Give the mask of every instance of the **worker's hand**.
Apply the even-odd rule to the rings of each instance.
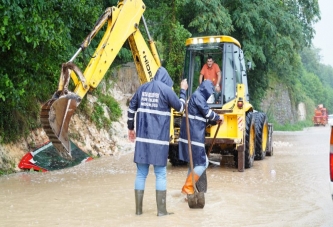
[[[187,90],[188,89],[188,85],[186,77],[185,80],[184,78],[181,82],[181,86],[180,84],[181,89]]]
[[[206,124],[206,127],[213,126],[217,124],[217,121],[209,120],[208,120]]]
[[[128,130],[128,137],[131,142],[134,142],[136,138],[136,135],[135,130]]]
[[[220,86],[217,84],[215,87],[215,91],[218,92],[222,91],[221,90]]]
[[[224,120],[224,117],[222,116],[221,115],[219,120],[217,120],[217,124],[223,124]]]

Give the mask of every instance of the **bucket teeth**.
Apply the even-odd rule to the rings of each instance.
[[[68,137],[68,130],[69,124],[71,117],[74,113],[76,108],[81,100],[80,97],[73,93],[69,93],[68,95],[63,96],[58,99],[52,99],[48,101],[43,105],[41,110],[40,117],[41,123],[44,130],[50,141],[51,141],[58,152],[62,157],[69,160],[72,159],[71,152],[70,141]]]

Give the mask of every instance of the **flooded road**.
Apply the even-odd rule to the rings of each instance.
[[[152,167],[147,180],[143,203],[143,213],[140,217],[135,215],[134,191],[135,167],[133,160],[133,153],[120,154],[110,157],[105,157],[68,169],[44,173],[36,172],[24,172],[0,177],[0,226],[160,226],[278,226],[333,226],[333,204],[329,189],[329,139],[330,127],[312,127],[300,132],[273,132],[274,150],[274,156],[268,157],[261,161],[255,161],[253,168],[240,172],[235,168],[226,165],[221,167],[211,166],[207,169],[208,190],[205,195],[206,203],[204,209],[190,209],[180,192],[187,172],[187,167],[173,167],[168,163],[167,204],[167,210],[176,214],[160,217],[156,216],[157,209],[155,199],[155,178]]]

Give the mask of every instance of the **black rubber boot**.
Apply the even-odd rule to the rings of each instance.
[[[144,190],[135,190],[135,197],[136,211],[136,215],[141,215],[142,213],[142,208],[143,200]]]
[[[157,211],[158,209],[157,214],[157,216],[161,216],[173,214],[174,213],[171,213],[167,212],[166,207],[166,189],[165,191],[157,190],[156,191],[156,195]]]
[[[206,169],[199,178],[197,182],[196,181],[196,185],[198,192],[202,192],[206,193],[207,191],[207,180]]]

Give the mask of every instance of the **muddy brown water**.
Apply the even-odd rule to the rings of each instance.
[[[146,184],[143,205],[143,214],[139,216],[135,215],[134,192],[135,166],[133,162],[133,152],[129,152],[110,157],[104,157],[72,168],[44,173],[36,172],[23,172],[0,177],[0,226],[161,226],[290,226],[333,226],[333,204],[329,189],[329,171],[328,167],[329,141],[330,128],[326,127],[312,127],[300,132],[274,132],[274,156],[268,157],[261,161],[255,161],[253,168],[240,172],[228,165],[220,167],[210,166],[207,171],[208,185],[208,190],[205,195],[206,203],[204,209],[190,209],[180,192],[188,167],[173,167],[168,164],[167,203],[167,208],[173,215],[158,217],[155,199],[155,177],[151,168]]]

